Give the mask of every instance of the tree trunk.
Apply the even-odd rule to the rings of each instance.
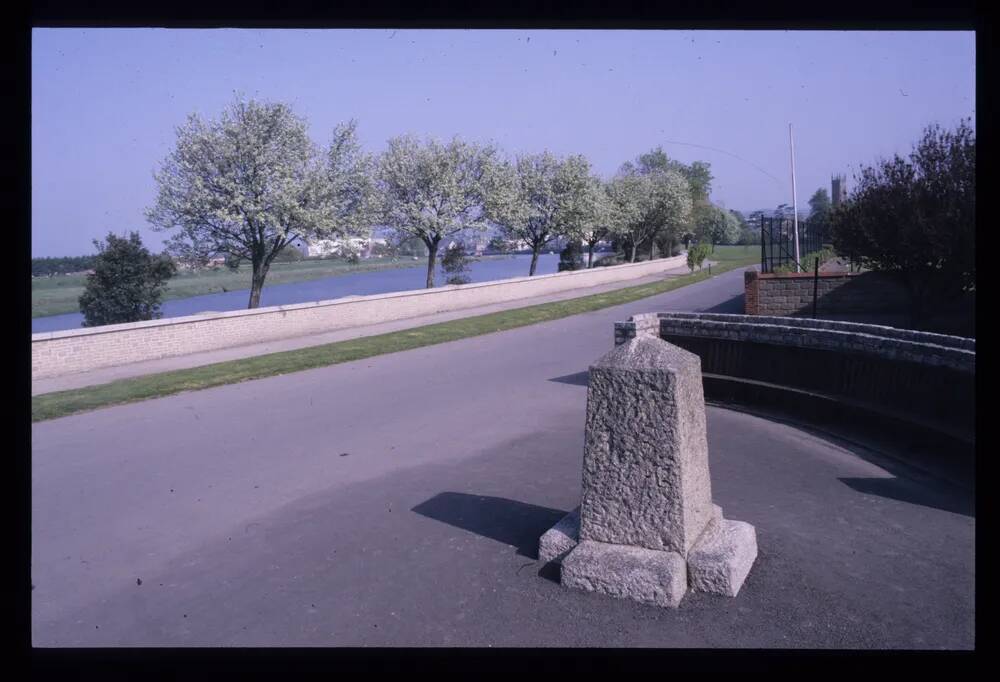
[[[426,288],[430,289],[434,287],[434,279],[436,259],[440,237],[424,241],[428,249],[428,265],[426,283]]]
[[[651,238],[650,245],[650,262],[654,259],[655,239]]]
[[[630,262],[634,263],[636,261],[637,251],[637,243],[635,239],[631,239],[631,255]]]
[[[593,268],[593,254],[595,243],[588,243],[588,269]]]
[[[539,253],[541,246],[540,244],[536,244],[532,246],[532,258],[529,271],[529,276],[533,276],[536,270]]]
[[[251,290],[248,309],[253,309],[259,307],[261,294],[264,282],[269,266],[261,262],[254,260],[252,263],[252,275]]]

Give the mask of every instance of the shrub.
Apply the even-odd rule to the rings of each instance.
[[[954,300],[975,289],[975,167],[976,147],[975,132],[966,120],[953,131],[942,130],[938,125],[928,127],[908,158],[897,156],[862,169],[856,180],[856,187],[847,200],[831,213],[830,220],[834,245],[838,253],[867,268],[895,274],[910,293],[912,322],[921,320],[933,300]]]
[[[87,327],[147,320],[160,318],[159,305],[164,283],[176,273],[176,266],[167,255],[152,255],[142,244],[138,232],[133,232],[126,239],[109,233],[106,243],[94,241],[98,254],[95,260],[94,273],[88,275],[84,292],[79,299],[80,309],[84,316],[83,326]]]
[[[560,253],[560,261],[558,265],[558,271],[572,271],[584,269],[583,251],[581,245],[574,240],[570,240],[565,247]]]
[[[693,274],[695,267],[701,268],[702,264],[709,254],[709,245],[701,243],[697,243],[689,248],[687,256],[687,264]]]
[[[445,284],[454,285],[466,284],[472,281],[468,274],[471,263],[476,260],[468,255],[468,252],[463,242],[456,242],[446,249],[445,253],[441,261],[441,267],[447,276]]]

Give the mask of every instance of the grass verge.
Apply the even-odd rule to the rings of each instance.
[[[502,331],[619,305],[662,293],[708,279],[709,273],[705,270],[688,275],[568,300],[547,303],[428,325],[395,332],[179,370],[120,380],[100,385],[39,395],[32,398],[32,421],[37,422],[106,407],[300,371]],[[728,259],[713,266],[713,275],[754,263],[756,257]]]

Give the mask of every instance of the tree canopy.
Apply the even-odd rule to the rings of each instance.
[[[237,98],[216,120],[205,121],[193,113],[176,132],[176,145],[154,176],[159,188],[154,205],[146,211],[154,230],[179,230],[168,242],[168,251],[185,260],[203,260],[216,254],[226,254],[231,261],[250,260],[253,270],[249,307],[257,307],[266,274],[276,255],[293,241],[344,234],[363,223],[363,209],[370,206],[364,183],[356,184],[365,160],[356,148],[354,123],[337,128],[329,154],[321,154],[309,138],[306,123],[284,104]]]
[[[714,247],[715,244],[734,244],[740,239],[741,222],[732,212],[716,206],[709,204],[699,214],[696,220],[694,233],[698,240]]]
[[[808,228],[823,240],[829,238],[830,213],[832,209],[829,194],[825,188],[819,188],[812,196],[809,200],[810,212],[808,219]]]
[[[569,236],[577,238],[592,225],[600,205],[600,197],[593,184],[590,173],[590,166],[585,157],[578,155],[560,158],[546,151],[539,154],[520,156],[513,163],[503,162],[495,166],[486,200],[485,211],[490,220],[499,225],[502,233],[509,240],[526,242],[533,251],[528,276],[535,274],[539,254],[543,247],[558,237]]]
[[[636,261],[637,248],[641,244],[651,242],[661,231],[675,235],[690,218],[692,204],[689,185],[681,174],[673,170],[658,170],[644,174],[631,164],[626,164],[611,182],[608,189],[610,199],[612,232],[628,243],[630,250],[630,262]]]
[[[915,321],[923,316],[925,304],[933,296],[954,297],[975,288],[975,134],[968,120],[964,120],[953,130],[945,130],[936,124],[928,127],[907,159],[897,155],[861,169],[849,199],[831,213],[833,243],[837,252],[872,269],[896,273],[910,292]]]
[[[377,161],[376,183],[380,196],[380,222],[394,231],[402,241],[416,236],[428,248],[427,288],[434,287],[434,272],[439,244],[444,238],[466,230],[484,230],[487,225],[482,208],[485,198],[486,182],[497,151],[492,146],[467,143],[457,138],[445,144],[433,139],[421,141],[414,136],[406,135],[390,139],[386,150]]]
[[[109,232],[106,242],[93,241],[98,253],[94,258],[93,273],[87,275],[84,292],[79,299],[80,309],[84,316],[83,326],[88,327],[148,320],[160,317],[159,307],[163,288],[167,280],[175,274],[174,262],[166,255],[154,256],[143,246],[138,232],[133,231],[126,237],[119,237]]]

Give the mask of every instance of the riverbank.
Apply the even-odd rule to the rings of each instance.
[[[158,397],[283,374],[492,333],[602,309],[652,296],[704,280],[727,271],[754,263],[754,256],[735,257],[734,253],[724,255],[712,268],[628,287],[618,288],[600,293],[462,318],[410,328],[404,334],[397,331],[210,364],[122,379],[97,385],[32,395],[32,421],[40,421],[114,405],[129,403]]]
[[[411,257],[402,257],[395,261],[385,258],[368,260],[353,264],[341,259],[323,259],[276,263],[270,269],[265,285],[292,283],[359,273],[419,267],[426,267],[426,260],[422,258],[413,261]],[[245,263],[236,272],[224,267],[194,272],[181,272],[169,281],[164,290],[163,300],[174,300],[210,294],[249,289],[251,280],[251,267]],[[84,290],[86,275],[80,274],[32,279],[32,318],[79,312],[78,299]],[[484,259],[506,258],[508,256],[485,256]]]

